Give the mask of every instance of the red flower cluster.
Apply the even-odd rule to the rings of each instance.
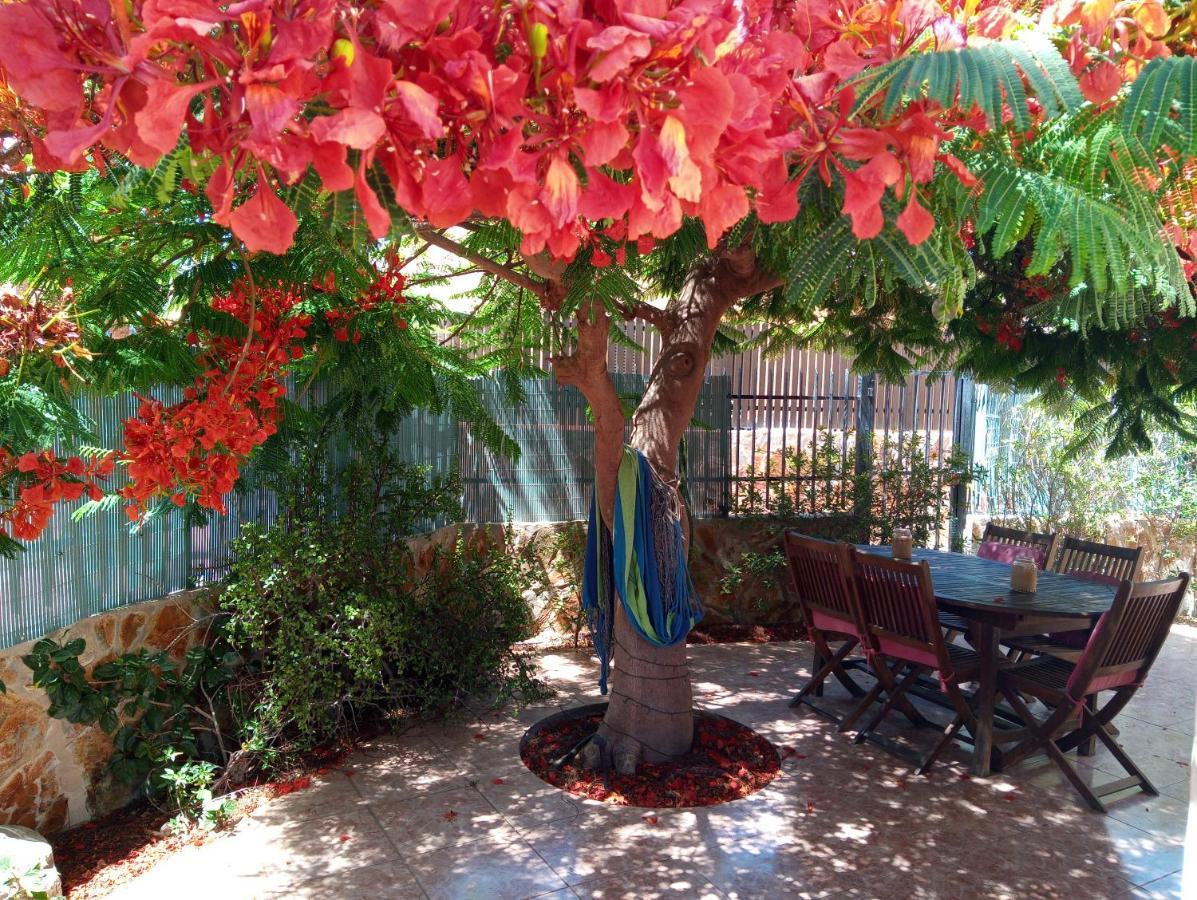
[[[1007,315],[995,324],[987,321],[979,321],[977,327],[982,334],[995,336],[997,343],[1015,352],[1020,351],[1025,333],[1025,327],[1021,320],[1012,315]]]
[[[240,285],[230,293],[213,301],[214,308],[232,315],[246,325],[249,335],[244,339],[208,334],[195,336],[194,342],[205,347],[198,359],[205,370],[185,392],[183,401],[169,406],[154,398],[144,398],[137,415],[125,422],[125,449],[121,457],[127,461],[131,483],[120,492],[130,503],[125,512],[134,521],[156,501],[167,496],[180,507],[192,496],[200,505],[225,514],[224,495],[231,491],[240,473],[240,465],[251,452],[277,430],[278,399],[285,389],[280,379],[290,361],[301,356],[311,316],[293,314],[298,295],[275,288],[248,290]]]
[[[1021,280],[1018,284],[1019,291],[1026,297],[1036,301],[1043,302],[1051,299],[1054,293],[1058,292],[1058,287],[1054,287],[1045,276],[1035,276]]]
[[[90,354],[82,344],[80,330],[70,314],[73,297],[68,288],[56,302],[50,302],[40,296],[25,298],[6,292],[0,293],[0,378],[11,371],[14,362],[26,356],[48,353],[58,367],[67,367],[69,355],[90,359]]]
[[[405,285],[405,278],[401,272],[402,262],[394,253],[388,255],[385,267],[377,272],[374,280],[352,309],[330,309],[324,313],[326,320],[334,329],[334,337],[337,341],[359,343],[362,336],[360,330],[355,328],[351,334],[349,329],[355,318],[363,312],[375,309],[381,305],[402,306],[408,302],[402,292]],[[318,290],[332,291],[334,282],[331,272],[323,282],[315,285]],[[395,323],[398,328],[406,329],[407,321],[396,316]]]
[[[1024,334],[1024,326],[1020,323],[1006,318],[998,324],[996,338],[998,343],[1015,352],[1021,351]]]
[[[113,472],[114,454],[85,460],[78,456],[61,459],[48,450],[26,453],[18,458],[0,446],[0,484],[14,482],[16,497],[12,505],[0,512],[0,534],[19,540],[33,540],[41,535],[53,514],[53,506],[60,501],[76,501],[86,492],[92,499],[99,499],[103,493],[97,482],[105,480]]]
[[[120,3],[29,0],[0,4],[0,64],[14,90],[46,123],[45,137],[29,136],[39,168],[72,168],[97,144],[151,167],[185,135],[192,152],[218,162],[205,188],[216,221],[227,226],[253,251],[284,252],[291,244],[298,220],[276,193],[278,183],[294,183],[312,167],[329,191],[353,190],[371,232],[382,237],[392,220],[367,173],[376,165],[385,172],[397,206],[441,229],[475,214],[506,220],[521,233],[523,253],[570,258],[599,231],[618,243],[672,235],[687,216],[702,219],[710,245],[752,210],[765,222],[790,220],[798,213],[797,183],[813,170],[828,182],[836,171],[849,185],[843,208],[859,238],[874,237],[882,227],[881,201],[888,191],[905,206],[897,224],[913,244],[924,240],[935,223],[922,200],[937,163],[970,180],[961,162],[940,149],[949,129],[971,114],[929,99],[886,111],[879,95],[859,100],[853,79],[866,68],[927,49],[950,50],[1031,27],[1011,0],[895,0],[789,0],[781,3],[617,0],[594,4],[463,3],[456,0],[402,0],[365,4],[342,0],[273,0],[233,5],[206,0],[130,0]],[[1044,18],[1064,35],[1083,28],[1082,48],[1113,49],[1128,68],[1136,54],[1156,52],[1151,39],[1109,46],[1128,15],[1145,36],[1160,27],[1155,0],[1148,15],[1118,9],[1098,22],[1074,0],[1060,0]]]
[[[1097,105],[1106,104],[1116,96],[1125,81],[1133,79],[1145,61],[1170,53],[1162,38],[1168,35],[1171,25],[1169,14],[1160,0],[1118,0],[1114,2],[1091,3],[1084,0],[1059,0],[1045,6],[1043,17],[1047,23],[1063,27],[1070,36],[1064,53],[1072,71],[1078,78],[1081,91],[1088,100]]]

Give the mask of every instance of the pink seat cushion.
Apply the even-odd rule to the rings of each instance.
[[[879,650],[885,655],[894,659],[898,659],[939,670],[939,660],[933,649],[929,647],[912,647],[883,636],[878,636]]]
[[[1084,695],[1137,683],[1140,673],[1138,669],[1130,669],[1120,672],[1098,676],[1092,679],[1088,685],[1082,685],[1078,676],[1090,654],[1095,643],[1105,627],[1108,620],[1108,614],[1104,614],[1099,618],[1084,652],[1076,663],[1065,689],[1066,695],[1078,704],[1084,700]]]
[[[993,541],[984,541],[978,549],[977,556],[983,558],[1007,564],[1011,564],[1020,557],[1029,557],[1038,569],[1043,569],[1046,561],[1046,551],[1042,548],[1000,543]]]
[[[819,609],[811,609],[812,625],[820,631],[842,633],[857,636],[857,626],[849,619],[839,617]]]

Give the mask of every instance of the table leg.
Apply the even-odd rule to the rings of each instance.
[[[998,647],[997,632],[993,624],[980,621],[977,625],[977,650],[980,656],[979,686],[976,711],[977,723],[974,745],[973,773],[978,776],[990,775],[993,744],[994,711],[996,703],[996,688]]]

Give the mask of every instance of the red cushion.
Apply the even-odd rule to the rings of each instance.
[[[878,636],[878,643],[880,651],[887,656],[935,669],[939,669],[939,660],[937,655],[931,647],[913,647],[883,636]]]
[[[1007,564],[1011,564],[1020,557],[1029,557],[1038,569],[1043,569],[1046,561],[1046,551],[1042,548],[1000,543],[993,541],[984,541],[978,549],[977,556],[983,558]]]
[[[814,627],[822,631],[840,633],[857,636],[858,631],[855,623],[846,618],[842,618],[818,609],[811,610]]]

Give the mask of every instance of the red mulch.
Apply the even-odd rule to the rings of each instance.
[[[540,730],[523,749],[522,758],[526,766],[545,781],[576,795],[619,805],[652,808],[707,806],[742,798],[760,789],[777,777],[780,771],[778,751],[771,743],[745,726],[719,716],[700,714],[695,718],[695,741],[693,750],[678,761],[660,765],[643,763],[632,777],[611,772],[608,790],[601,774],[570,763],[556,771],[550,765],[586,736],[596,731],[602,719],[600,712],[561,722]]]
[[[687,638],[688,644],[711,644],[744,642],[765,643],[779,641],[806,640],[806,630],[804,625],[789,623],[762,625],[700,624],[691,631]]]
[[[73,900],[90,900],[106,896],[122,885],[143,874],[164,858],[189,845],[200,845],[211,839],[215,834],[197,831],[181,836],[163,834],[161,828],[172,816],[148,804],[140,803],[117,811],[100,819],[60,833],[49,838],[67,896]],[[240,798],[238,805],[241,816],[249,811],[263,794],[263,788],[253,788]]]
[[[173,816],[143,801],[49,838],[65,892],[71,900],[92,900],[107,896],[119,887],[145,873],[160,861],[188,845],[202,845],[220,833],[195,830],[185,835],[162,834],[162,826]],[[246,786],[239,791],[233,820],[238,820],[251,812],[261,801],[308,788],[313,784],[312,774],[324,774],[342,762],[353,749],[348,744],[313,750],[296,774],[271,782]]]

